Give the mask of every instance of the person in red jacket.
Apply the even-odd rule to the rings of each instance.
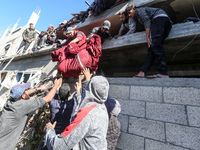
[[[96,71],[98,67],[99,58],[101,55],[102,50],[101,43],[101,38],[97,34],[93,34],[93,36],[86,43],[86,37],[84,33],[80,31],[76,30],[74,30],[70,27],[68,27],[67,31],[65,31],[66,34],[68,38],[65,44],[67,44],[67,45],[51,53],[53,63],[55,61],[59,61],[60,63],[58,67],[58,73],[63,75],[64,78],[74,77],[78,76],[81,71],[85,68],[89,68],[94,71]]]
[[[64,35],[66,35],[67,39],[65,43],[61,44],[57,44],[58,47],[60,47],[68,45],[70,43],[75,43],[79,45],[81,45],[85,43],[86,35],[81,31],[75,30],[71,27],[68,27],[66,31],[63,32]]]

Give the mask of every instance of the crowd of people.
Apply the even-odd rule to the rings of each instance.
[[[158,74],[153,75],[147,77],[151,77],[168,78],[169,76],[167,70],[167,63],[163,46],[165,40],[169,34],[172,26],[172,22],[165,11],[159,8],[145,7],[138,8],[133,5],[131,5],[126,8],[126,10],[119,13],[118,15],[121,22],[121,26],[118,35],[112,36],[109,31],[111,27],[111,24],[109,20],[105,20],[99,27],[94,27],[88,36],[85,35],[84,32],[77,30],[69,26],[63,33],[66,37],[66,42],[62,43],[63,44],[56,43],[56,33],[52,24],[47,31],[42,31],[38,37],[33,49],[29,51],[31,53],[45,46],[45,44],[52,45],[59,47],[64,47],[71,43],[75,43],[79,45],[79,46],[83,44],[88,42],[91,37],[95,34],[101,37],[101,45],[107,39],[111,39],[113,36],[116,40],[120,36],[136,33],[135,32],[146,31],[146,37],[148,48],[148,54],[146,59],[138,74],[133,77],[138,77],[142,78],[147,76],[146,75],[155,60],[157,65]],[[26,29],[22,35],[23,36],[23,40],[18,50],[25,45],[24,50],[25,51],[34,39],[35,33],[34,25],[30,23],[30,28]]]
[[[12,88],[10,92],[10,98],[6,103],[0,117],[0,148],[7,150],[11,150],[15,148],[19,137],[23,130],[27,119],[27,114],[41,107],[48,102],[50,106],[50,119],[45,128],[45,134],[41,141],[38,149],[64,149],[68,150],[75,149],[114,150],[121,132],[120,128],[120,124],[117,117],[121,110],[119,102],[115,99],[109,97],[109,84],[106,78],[102,76],[97,76],[91,71],[96,71],[98,67],[98,61],[101,54],[101,44],[107,39],[112,38],[110,32],[111,24],[109,20],[105,20],[100,26],[92,29],[90,35],[87,36],[82,32],[69,27],[64,32],[67,38],[66,42],[62,44],[55,44],[56,34],[53,26],[49,26],[48,30],[42,32],[38,37],[33,51],[39,49],[45,44],[53,44],[62,48],[56,51],[52,52],[52,60],[62,62],[67,59],[72,59],[85,57],[85,51],[84,54],[78,53],[83,49],[90,52],[91,57],[85,63],[83,59],[73,63],[75,64],[79,63],[82,64],[80,68],[69,68],[66,70],[67,63],[71,63],[70,61],[66,61],[63,65],[59,65],[58,70],[58,78],[54,82],[54,86],[46,96],[36,99],[29,99],[31,94],[39,90],[44,90],[48,88],[43,85],[38,88],[30,89],[30,84],[17,85]],[[163,10],[158,8],[144,7],[138,8],[133,5],[129,5],[125,11],[118,14],[122,24],[118,34],[114,38],[143,30],[146,31],[146,37],[148,48],[148,55],[146,60],[140,71],[135,77],[144,77],[150,68],[155,59],[157,62],[157,69],[159,73],[154,76],[168,78],[166,59],[163,44],[171,29],[172,24],[169,17]],[[35,38],[35,32],[34,25],[30,23],[30,28],[26,29],[23,34],[23,40],[19,49],[25,44],[25,51],[28,46]],[[68,83],[62,82],[62,78],[74,77],[78,76],[78,81],[75,85],[75,94],[71,96],[71,90]],[[86,81],[82,82],[83,77]],[[77,54],[83,55],[81,57]],[[95,61],[95,64],[91,64]]]

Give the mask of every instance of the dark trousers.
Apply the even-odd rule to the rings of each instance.
[[[48,150],[47,145],[46,147],[46,143],[44,137],[43,137],[37,149],[38,150]]]
[[[27,41],[23,40],[20,45],[17,51],[18,51],[24,46],[25,46],[23,52],[25,52],[28,48],[31,43],[30,43]]]
[[[142,67],[141,71],[145,73],[146,74],[152,65],[155,59],[156,59],[157,69],[158,70],[160,74],[167,75],[168,75],[167,70],[167,65],[166,61],[165,52],[163,46],[164,41],[167,37],[168,36],[172,26],[170,19],[166,17],[156,17],[152,22],[150,30],[151,30],[152,44],[148,50],[148,55],[146,60]]]

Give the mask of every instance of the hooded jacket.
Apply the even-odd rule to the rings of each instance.
[[[73,122],[66,128],[62,134],[56,135],[55,130],[51,127],[48,128],[46,132],[45,138],[48,149],[53,150],[53,149],[58,150],[63,150],[61,149],[69,150],[73,149],[74,150],[107,150],[107,144],[106,137],[108,125],[108,116],[106,108],[104,104],[108,96],[109,83],[108,83],[107,79],[101,76],[94,76],[89,82],[86,88],[84,93],[81,95],[80,93],[76,94],[77,101],[79,102],[77,107],[79,110]]]

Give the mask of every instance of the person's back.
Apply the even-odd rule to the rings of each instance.
[[[24,128],[24,126],[28,117],[28,113],[29,113],[38,107],[38,108],[44,105],[45,103],[45,101],[40,98],[41,99],[33,100],[26,100],[28,101],[19,100],[15,102],[10,100],[7,101],[2,112],[2,114],[0,118],[0,145],[1,149],[6,150],[10,150],[14,149],[17,143],[19,137]],[[34,106],[35,102],[39,104]],[[31,105],[31,104],[33,104],[32,108]]]
[[[165,11],[159,8],[143,7],[139,8],[137,8],[136,15],[138,18],[138,19],[140,22],[141,23],[146,27],[144,28],[150,27],[151,22],[147,19],[148,17],[151,21],[152,20],[160,16],[163,17],[163,16],[168,17],[168,16]]]
[[[11,150],[15,149],[15,147],[22,132],[26,123],[28,116],[28,114],[36,110],[41,107],[47,102],[48,102],[51,97],[46,100],[46,95],[44,98],[30,99],[29,95],[37,91],[37,89],[40,90],[44,90],[45,88],[43,85],[38,88],[32,89],[27,89],[30,88],[30,83],[25,83],[27,84],[17,85],[12,88],[10,92],[10,100],[9,98],[4,106],[2,113],[0,117],[0,148],[3,150]]]
[[[67,125],[68,126],[70,123],[70,119],[73,108],[74,102],[73,100],[62,100],[58,97],[60,97],[58,91],[56,94],[49,104],[50,106],[50,111],[51,115],[50,118],[50,122],[52,123],[56,121],[57,123],[55,128],[56,134],[59,134],[63,132]]]
[[[109,122],[107,134],[107,149],[110,150],[115,150],[115,148],[117,144],[118,139],[121,133],[121,125],[117,118],[117,117],[121,110],[121,107],[119,103],[116,99],[112,99],[108,96],[107,100],[105,104],[108,112],[109,118]]]
[[[108,127],[108,118],[107,111],[104,105],[102,105],[96,104],[98,105],[93,105],[86,107],[82,108],[75,119],[65,130],[62,134],[62,135],[69,145],[68,146],[73,148],[75,150],[86,150],[90,149],[95,150],[107,150],[107,146],[106,135]],[[76,129],[69,132],[75,125]],[[75,140],[77,144],[73,147],[73,146]],[[73,136],[68,136],[68,132],[71,135],[75,135]],[[78,142],[79,138],[82,138],[81,141]],[[83,115],[87,113],[86,117]],[[64,145],[63,149],[66,148]]]

